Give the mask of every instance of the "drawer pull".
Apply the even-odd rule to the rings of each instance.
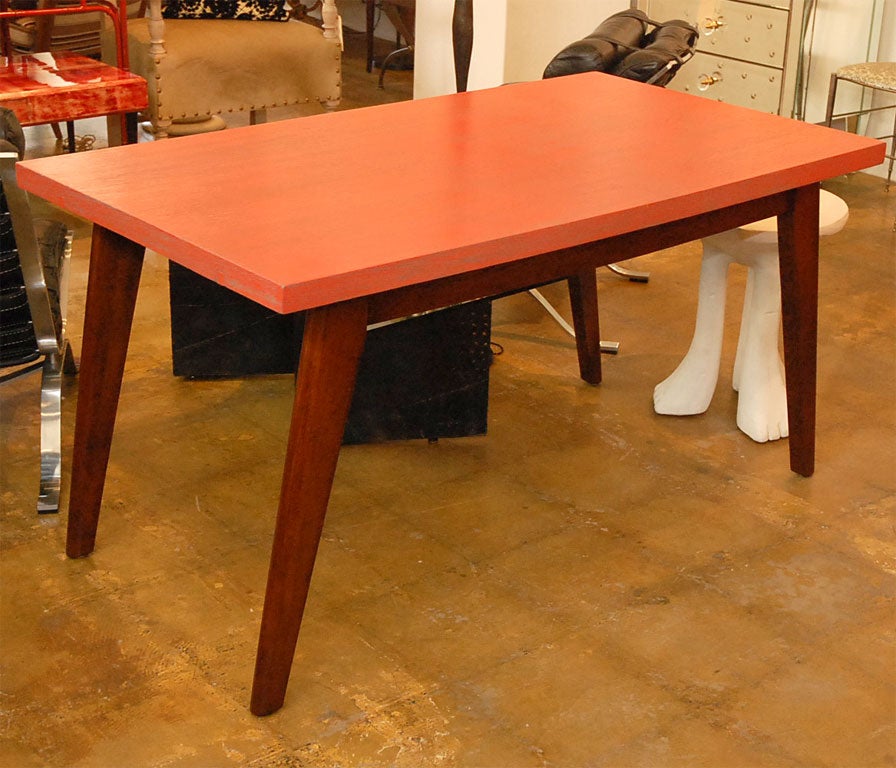
[[[698,84],[698,89],[701,91],[705,91],[709,88],[717,83],[722,81],[722,75],[718,72],[714,72],[710,75],[704,74],[699,77]]]
[[[704,19],[703,26],[706,32],[704,33],[708,35],[726,26],[726,22],[721,14],[720,16],[713,18],[708,17]]]

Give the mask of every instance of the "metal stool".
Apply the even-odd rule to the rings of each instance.
[[[831,126],[834,119],[857,116],[889,109],[896,109],[896,100],[892,104],[880,106],[872,106],[848,112],[834,113],[835,102],[839,81],[847,81],[872,90],[896,94],[896,62],[868,62],[841,67],[831,75],[826,117],[826,125]],[[890,150],[886,157],[889,161],[886,185],[888,191],[891,182],[894,164],[896,160],[896,118],[894,118],[893,133],[876,137],[881,140],[890,139]]]

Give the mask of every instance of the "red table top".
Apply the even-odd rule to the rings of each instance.
[[[12,57],[0,57],[0,105],[12,109],[23,126],[66,121],[111,114],[140,111],[147,106],[147,82],[139,76],[86,57],[64,52],[44,52]]]
[[[601,74],[586,74],[462,94],[283,121],[209,134],[23,162],[18,171],[21,186],[66,209],[144,245],[276,311],[291,312],[462,273],[661,224],[809,184],[880,163],[885,147],[878,141]]]

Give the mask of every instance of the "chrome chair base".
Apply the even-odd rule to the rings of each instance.
[[[528,290],[528,293],[539,302],[548,313],[568,334],[574,338],[576,336],[574,328],[569,324],[549,301],[538,290],[533,288]],[[620,343],[613,341],[606,341],[600,340],[600,351],[605,354],[618,354]]]
[[[617,264],[613,263],[606,266],[607,268],[619,276],[624,277],[633,282],[640,282],[645,283],[649,282],[650,272],[646,272],[631,270],[620,266]]]
[[[46,356],[42,366],[41,398],[40,407],[40,481],[37,511],[41,514],[58,512],[61,486],[61,422],[62,374],[75,374],[76,368],[70,348],[67,345],[62,355],[54,353]]]

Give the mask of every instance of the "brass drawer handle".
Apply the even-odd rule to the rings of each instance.
[[[720,16],[713,18],[708,17],[704,19],[703,28],[707,31],[704,33],[708,35],[724,27],[728,24],[724,19],[724,16]]]
[[[705,91],[712,86],[723,80],[721,73],[717,72],[713,72],[712,74],[704,74],[699,77],[698,84],[698,89],[701,91]]]

